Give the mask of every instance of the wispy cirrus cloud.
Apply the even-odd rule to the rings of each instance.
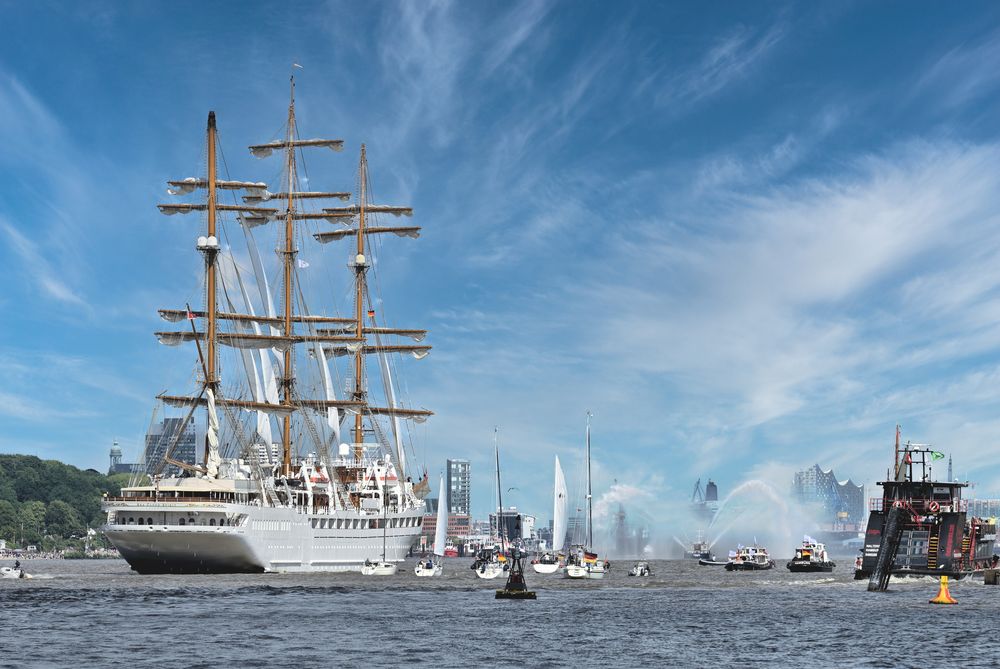
[[[394,89],[392,94],[398,101],[398,115],[395,132],[399,138],[416,131],[429,133],[438,147],[450,144],[458,134],[463,122],[462,107],[456,102],[461,95],[460,75],[467,63],[473,44],[467,31],[463,30],[454,12],[454,5],[447,2],[407,3],[397,6],[401,11],[387,11],[383,17],[380,28],[392,37],[378,41],[380,60],[387,79]]]
[[[42,293],[52,299],[82,308],[89,312],[89,305],[59,274],[34,242],[27,237],[6,220],[0,217],[0,228],[5,236],[9,247],[14,251],[20,262],[20,275],[30,281],[35,283]]]
[[[994,31],[979,39],[951,48],[930,65],[917,80],[911,93],[932,92],[938,105],[951,109],[965,105],[994,91],[1000,84],[1000,69],[995,66],[1000,60],[1000,31]]]
[[[524,0],[515,6],[495,23],[493,32],[495,38],[491,47],[487,51],[483,60],[482,71],[485,76],[489,76],[506,64],[531,41],[536,41],[540,26],[552,8],[552,3],[545,0]],[[540,46],[535,44],[536,49]]]
[[[787,35],[787,26],[780,22],[765,28],[755,28],[747,26],[735,27],[716,39],[695,64],[679,71],[663,72],[646,85],[657,91],[654,98],[656,105],[686,109],[718,93],[727,87],[745,78],[769,56]]]

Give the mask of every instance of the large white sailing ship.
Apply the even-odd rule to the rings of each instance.
[[[295,572],[360,570],[367,559],[384,551],[386,562],[401,562],[421,531],[425,479],[415,484],[407,477],[404,420],[424,421],[431,411],[404,407],[394,381],[397,364],[404,354],[422,359],[431,347],[419,344],[427,332],[386,327],[376,315],[370,290],[377,291],[370,239],[379,234],[418,237],[420,228],[378,225],[382,215],[412,215],[411,208],[372,204],[365,146],[361,150],[355,203],[308,212],[304,205],[325,198],[351,199],[351,192],[309,192],[300,185],[297,154],[312,148],[343,149],[342,140],[301,139],[297,133],[293,78],[287,121],[277,140],[248,147],[254,156],[282,155],[281,188],[273,194],[265,183],[224,180],[217,175],[217,135],[214,111],[209,113],[207,135],[207,177],[168,182],[172,196],[205,191],[205,202],[157,205],[164,214],[202,212],[207,225],[196,246],[204,262],[204,309],[162,309],[162,318],[191,329],[156,333],[162,344],[195,344],[198,354],[193,395],[158,395],[159,401],[184,415],[182,427],[205,416],[204,456],[195,464],[172,457],[182,428],[149,473],[149,481],[136,482],[102,504],[108,519],[102,531],[139,573]],[[354,239],[349,256],[351,310],[343,316],[316,315],[308,311],[298,242],[310,232],[317,243]],[[279,279],[269,278],[253,237],[276,228]],[[220,244],[220,238],[246,240],[245,256]],[[243,192],[243,203],[220,204],[219,192]],[[332,365],[339,359],[349,362],[343,371]],[[374,357],[377,371],[368,375],[368,364]],[[418,344],[397,343],[397,337],[408,337]],[[337,381],[346,389],[337,398]]]

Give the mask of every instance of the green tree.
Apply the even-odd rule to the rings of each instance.
[[[63,538],[67,538],[74,533],[79,534],[83,525],[75,509],[67,503],[61,500],[55,500],[49,504],[45,514],[45,522],[48,534]]]
[[[13,544],[16,540],[18,536],[17,532],[18,524],[18,514],[17,507],[10,501],[5,499],[0,501],[0,539],[4,539]]]
[[[20,526],[18,530],[23,533],[24,544],[40,544],[44,531],[46,507],[45,503],[37,500],[21,503],[19,511],[19,522]]]

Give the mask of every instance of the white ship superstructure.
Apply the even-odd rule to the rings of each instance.
[[[207,230],[196,242],[205,266],[205,309],[164,309],[159,312],[166,321],[189,324],[190,330],[156,333],[162,344],[194,343],[198,354],[194,395],[159,395],[164,405],[181,410],[185,426],[204,411],[206,439],[201,463],[184,462],[173,457],[176,438],[147,477],[103,502],[108,521],[103,531],[135,570],[142,573],[309,571],[359,570],[366,561],[384,551],[386,562],[401,562],[419,534],[425,507],[421,493],[427,478],[415,484],[406,474],[404,419],[424,420],[432,412],[404,407],[395,390],[396,359],[406,353],[422,359],[431,347],[394,343],[393,336],[421,341],[427,332],[386,327],[377,320],[367,280],[374,267],[365,240],[380,233],[417,238],[419,228],[378,226],[371,219],[380,215],[412,215],[410,208],[370,204],[366,151],[362,145],[356,203],[311,213],[300,206],[329,196],[347,201],[351,193],[299,191],[295,153],[306,148],[342,149],[342,140],[298,139],[293,94],[283,139],[249,147],[253,156],[284,155],[283,192],[271,194],[264,183],[221,180],[216,175],[216,130],[214,112],[208,116],[208,177],[169,182],[175,196],[206,190],[206,203],[158,205],[164,214],[206,212]],[[304,262],[297,258],[300,225],[337,226],[311,234],[317,242],[353,241],[349,267],[353,276],[351,313],[344,317],[312,315],[306,308]],[[253,228],[278,228],[279,279],[270,281],[255,243]],[[216,219],[220,212],[231,212],[238,220],[226,239],[245,238],[252,271],[244,269],[231,249],[221,247]],[[218,204],[217,191],[244,191],[244,204]],[[349,362],[342,374],[329,362],[339,357]],[[377,374],[367,374],[367,360],[377,358]],[[221,350],[231,350],[232,365],[224,364]],[[337,379],[347,387],[344,397],[337,398]],[[320,397],[306,397],[308,388],[319,389]],[[386,401],[380,406],[371,401],[377,392]],[[315,383],[303,382],[311,371]],[[271,286],[281,289],[275,301]]]

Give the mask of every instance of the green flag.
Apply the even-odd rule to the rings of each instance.
[[[932,461],[942,459],[945,457],[945,454],[937,451],[933,451],[931,454],[932,457]]]

